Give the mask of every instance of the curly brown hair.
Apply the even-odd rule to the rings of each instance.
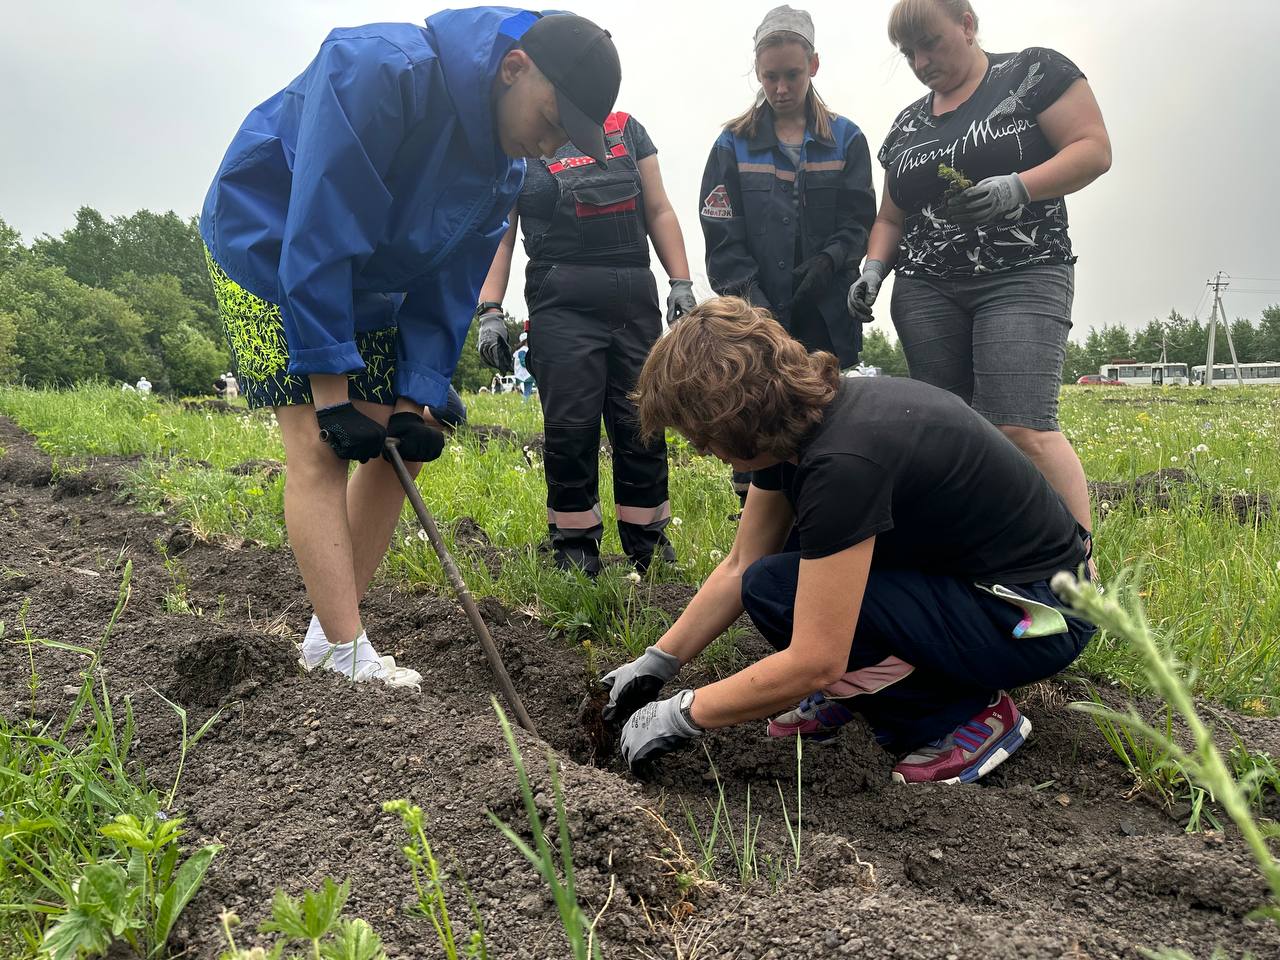
[[[638,407],[641,430],[650,439],[670,425],[703,451],[714,443],[730,455],[746,460],[764,454],[784,460],[795,455],[804,437],[821,421],[836,393],[839,380],[838,359],[828,352],[809,353],[766,311],[736,297],[719,297],[701,303],[653,346],[632,396]]]

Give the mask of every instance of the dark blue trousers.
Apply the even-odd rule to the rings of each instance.
[[[1013,632],[1023,618],[1023,610],[958,578],[909,570],[872,568],[853,639],[842,703],[867,718],[882,745],[903,752],[944,736],[987,706],[998,692],[1053,676],[1077,658],[1097,630],[1091,623],[1066,615],[1067,631],[1043,637],[1015,637]],[[763,557],[746,570],[741,584],[744,608],[764,638],[779,651],[791,643],[800,560],[798,551]],[[1004,585],[1025,597],[1057,608],[1061,606],[1045,580],[1030,584]]]

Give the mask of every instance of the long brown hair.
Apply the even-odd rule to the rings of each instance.
[[[736,458],[749,459],[765,454],[784,460],[795,455],[804,437],[822,420],[839,384],[838,358],[826,352],[809,353],[767,311],[737,297],[718,297],[700,303],[652,347],[631,398],[637,403],[641,432],[652,438],[671,426],[702,450],[714,443]]]
[[[820,139],[833,140],[832,123],[836,115],[824,102],[811,80],[808,89],[805,103],[806,123]],[[761,124],[771,111],[761,91],[753,105],[744,112],[726,123],[725,128],[735,136],[752,139],[758,134]],[[793,42],[801,45],[810,59],[814,54],[814,48],[806,39],[794,34],[779,32],[766,37],[756,49],[757,57],[761,50]]]

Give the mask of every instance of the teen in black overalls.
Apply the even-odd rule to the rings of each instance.
[[[605,123],[608,167],[597,165],[570,144],[545,161],[532,162],[511,226],[484,286],[480,311],[498,308],[505,292],[517,223],[522,219],[528,264],[524,294],[529,314],[529,368],[536,380],[545,421],[545,465],[550,542],[557,566],[598,573],[603,518],[597,490],[601,416],[613,451],[614,496],[621,547],[638,570],[646,570],[655,555],[674,561],[674,552],[664,532],[671,518],[665,440],[641,441],[634,406],[628,396],[653,343],[662,332],[662,314],[649,258],[649,236],[671,277],[689,277],[681,235],[657,173],[655,150],[644,128],[626,113],[613,113]],[[669,323],[693,306],[690,281],[675,279],[668,302]]]

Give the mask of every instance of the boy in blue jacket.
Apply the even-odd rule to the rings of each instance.
[[[376,24],[333,31],[301,75],[250,113],[231,143],[205,200],[200,224],[218,300],[242,387],[250,406],[274,408],[286,451],[285,521],[315,614],[303,645],[303,666],[336,670],[350,677],[416,687],[421,676],[375,651],[361,623],[358,603],[384,554],[401,511],[403,491],[382,450],[393,436],[412,471],[440,454],[444,437],[422,419],[424,405],[443,406],[479,290],[524,179],[524,158],[551,154],[570,139],[600,161],[606,156],[602,124],[612,109],[621,78],[617,53],[608,33],[584,18],[495,6],[440,12],[419,24]],[[511,354],[502,329],[485,328],[479,344],[489,363],[509,366]],[[348,478],[349,460],[361,464]]]

